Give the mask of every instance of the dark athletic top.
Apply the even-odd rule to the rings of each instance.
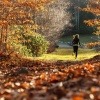
[[[80,45],[80,40],[78,38],[74,38],[72,42],[73,46],[77,46]]]

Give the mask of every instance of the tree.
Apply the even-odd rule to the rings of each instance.
[[[37,32],[45,36],[47,39],[48,40],[50,41],[51,45],[51,48],[53,48],[52,46],[55,45],[55,44],[63,34],[62,30],[63,30],[68,27],[71,26],[70,19],[71,19],[71,15],[68,10],[69,8],[70,3],[69,0],[55,0],[54,2],[49,4],[50,5],[46,5],[46,10],[45,10],[41,12],[37,12],[36,14],[35,21],[36,19],[36,24],[39,25],[39,29],[38,27]]]
[[[100,36],[99,38],[100,34],[100,0],[94,0],[96,1],[92,0],[89,0],[89,2],[86,8],[83,9],[84,11],[92,13],[95,17],[94,19],[87,20],[83,21],[89,26],[93,27],[95,29],[94,34],[95,34],[99,37],[96,39],[94,40],[97,40],[97,42],[91,43],[88,44],[89,47],[96,47],[94,48],[98,51],[100,51]]]
[[[28,26],[31,27],[34,25],[35,25],[35,21],[33,20],[34,14],[36,11],[41,10],[42,10],[45,5],[46,4],[52,1],[53,0],[1,0],[0,3],[0,31],[1,29],[0,34],[0,45],[4,52],[4,50],[6,50],[7,41],[8,33],[12,32],[10,31],[10,27],[14,25],[25,25],[26,28]]]
[[[86,26],[85,22],[84,24],[84,20],[93,19],[94,17],[94,15],[93,14],[88,12],[88,13],[85,11],[80,9],[86,8],[87,4],[88,4],[89,0],[70,0],[70,2],[71,2],[69,11],[71,12],[72,16],[71,22],[73,26],[72,29],[72,33],[76,34],[75,33],[81,34],[80,33],[84,34],[91,33],[93,32],[93,28],[89,26]]]
[[[89,12],[90,12],[95,15],[95,18],[93,19],[83,21],[88,25],[94,27],[96,30],[97,31],[93,33],[99,36],[100,34],[99,30],[100,32],[100,0],[94,0],[96,1],[92,0],[89,0],[88,6],[82,10]]]

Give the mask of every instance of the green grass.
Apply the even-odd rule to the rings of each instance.
[[[72,48],[69,49],[65,48],[59,48],[57,49],[56,50],[56,51],[52,53],[48,54],[44,54],[44,55],[40,57],[35,57],[31,59],[40,60],[50,60],[54,61],[59,60],[65,60],[63,61],[68,60],[74,61],[75,59],[74,55],[73,57],[72,54]],[[79,52],[78,57],[76,60],[82,60],[91,58],[96,55],[100,54],[100,53],[98,53],[95,51],[91,49],[83,49],[79,48]]]

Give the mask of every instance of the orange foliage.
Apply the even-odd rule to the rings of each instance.
[[[99,100],[100,98],[100,81],[99,83],[100,77],[100,55],[98,55],[93,58],[82,61],[71,61],[61,62],[63,61],[55,62],[49,62],[51,61],[46,62],[40,61],[36,61],[25,59],[19,57],[19,58],[15,56],[11,56],[1,59],[0,57],[0,81],[1,79],[0,86],[1,90],[0,93],[0,97],[5,99],[8,100],[14,99],[18,100],[22,100],[18,98],[23,98],[27,100],[35,100],[36,97],[40,99],[36,99],[36,100],[40,100],[41,97],[44,100],[53,100],[52,98],[60,98],[76,100],[82,100],[86,99],[89,100],[90,98],[92,99]],[[58,99],[53,99],[56,100]]]
[[[89,20],[85,20],[84,23],[86,23],[88,25],[93,27],[94,26],[98,26],[99,23],[100,25],[100,20],[98,19],[93,19]]]
[[[94,43],[90,42],[92,43],[88,43],[85,45],[89,48],[93,48],[97,46],[100,47],[100,42],[92,42]]]
[[[45,6],[45,4],[49,3],[51,1],[49,0],[27,0],[29,1],[23,0],[18,0],[14,1],[8,0],[4,0],[0,1],[0,21],[1,21],[0,25],[6,24],[3,22],[7,21],[5,22],[9,24],[9,25],[14,24],[26,24],[26,22],[23,21],[27,20],[27,23],[27,24],[31,22],[32,18],[32,13],[37,10],[41,10],[41,8]]]
[[[34,13],[40,10],[43,10],[45,5],[51,2],[53,0],[0,0],[0,26],[1,32],[0,36],[1,36],[0,38],[2,38],[1,41],[2,39],[2,43],[6,43],[7,41],[8,36],[7,34],[12,32],[9,32],[10,30],[8,26],[15,25],[25,25],[29,24],[28,25],[30,24],[31,26],[35,24],[34,21],[35,19],[32,17],[36,14]],[[6,47],[5,48],[6,50]]]
[[[100,24],[100,17],[99,19],[100,13],[100,0],[89,0],[89,2],[86,9],[85,7],[83,10],[84,11],[91,12],[92,13],[96,16],[95,19],[84,21],[86,24],[93,27],[93,26],[97,26],[97,28]]]

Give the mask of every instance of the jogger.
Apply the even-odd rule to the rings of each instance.
[[[74,37],[72,42],[73,46],[73,52],[75,55],[75,60],[77,58],[78,54],[78,47],[80,44],[79,35],[77,33]]]

